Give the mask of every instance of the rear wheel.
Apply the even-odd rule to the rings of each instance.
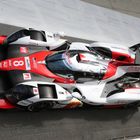
[[[41,109],[37,107],[33,104],[31,106],[30,104],[27,108],[28,111],[33,112],[37,112],[41,110]]]
[[[53,102],[40,102],[32,104],[27,107],[27,110],[33,112],[37,112],[41,110],[47,108],[45,109],[49,109],[53,108],[54,104]]]

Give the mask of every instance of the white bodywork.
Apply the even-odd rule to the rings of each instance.
[[[135,58],[135,55],[133,51],[129,49],[129,46],[126,46],[119,44],[106,43],[102,42],[95,42],[91,44],[90,43],[89,47],[101,47],[108,48],[113,52],[121,52],[125,54],[129,54],[132,58]]]
[[[108,97],[102,97],[104,87],[105,89],[105,83],[101,83],[103,84],[91,85],[93,84],[89,85],[88,84],[82,85],[76,85],[77,89],[78,88],[82,95],[81,97],[77,94],[73,94],[73,96],[78,98],[80,100],[88,104],[95,105],[111,105],[124,104],[128,104],[133,102],[138,101],[140,100],[140,88],[135,88],[125,89],[125,91],[123,92],[117,93]]]
[[[122,52],[123,54],[127,54],[131,56],[131,58],[135,59],[133,58],[135,58],[135,53],[131,50],[130,50],[128,46],[121,45],[119,44],[114,44],[110,43],[98,42],[96,41],[90,44],[78,42],[72,42],[72,44],[71,44],[69,49],[72,50],[83,50],[88,51],[90,50],[86,47],[93,48],[91,47],[95,48],[93,47],[99,47],[108,48],[113,52]]]
[[[59,83],[59,85],[54,83],[35,81],[20,83],[22,84],[32,86],[38,88],[38,84],[41,84],[54,85],[56,89],[57,94],[57,98],[41,98],[39,97],[39,93],[32,97],[25,100],[21,100],[16,104],[24,106],[28,106],[31,104],[42,101],[46,101],[57,102],[53,107],[54,108],[59,108],[64,107],[72,103],[72,104],[76,102],[76,103],[80,104],[85,103],[92,105],[107,105],[128,104],[140,100],[140,88],[136,87],[126,88],[109,96],[108,95],[112,92],[116,90],[119,90],[119,88],[113,89],[116,87],[113,87],[116,83],[112,86],[113,82],[112,81],[122,77],[123,76],[127,73],[136,73],[136,72],[140,73],[140,66],[138,65],[129,66],[116,66],[115,73],[108,78],[106,79],[92,79],[92,81],[80,83],[67,84],[63,84]],[[115,44],[105,43],[99,42],[95,42],[91,44],[76,42],[70,44],[69,50],[83,50],[84,53],[79,53],[69,57],[66,52],[63,59],[63,57],[61,58],[62,62],[66,63],[68,69],[69,66],[69,70],[84,72],[101,74],[105,74],[108,69],[108,65],[111,60],[106,60],[102,58],[102,56],[95,55],[91,53],[90,52],[89,48],[96,47],[101,47],[108,48],[113,52],[122,52],[122,53],[132,57],[133,58],[135,58],[135,53],[133,52],[128,48],[121,45]],[[51,51],[52,50],[59,47],[66,43],[66,40],[62,39],[61,40],[59,35],[50,34],[46,34],[46,36],[47,42],[30,39],[30,37],[28,36],[20,38],[10,44],[31,45],[42,47],[44,47],[49,46]],[[81,54],[81,58],[80,62],[76,59]],[[105,90],[105,89],[107,85],[110,89]],[[78,91],[74,91],[74,89],[78,89]],[[42,64],[45,64],[45,60],[44,63]],[[139,80],[138,77],[137,80]],[[134,90],[132,89],[135,88]]]
[[[32,45],[40,47],[49,47],[50,50],[54,49],[61,46],[61,45],[65,44],[67,40],[66,39],[62,39],[60,38],[64,35],[61,33],[55,33],[45,32],[46,36],[46,40],[48,41],[44,42],[46,41],[35,40],[30,38],[30,36],[26,36],[18,39],[15,41],[9,44],[13,44],[28,45]]]
[[[49,102],[50,101],[55,103],[53,107],[54,108],[63,108],[70,104],[76,103],[81,104],[82,104],[81,101],[78,100],[72,96],[73,95],[69,93],[69,92],[59,85],[54,83],[45,82],[37,81],[33,81],[29,82],[20,83],[20,85],[23,84],[23,85],[32,86],[37,89],[37,92],[33,94],[35,94],[36,95],[32,97],[24,100],[19,101],[17,104],[23,106],[28,106],[35,103],[45,101],[45,102]],[[40,98],[38,86],[38,84],[45,85],[54,85],[56,90],[57,98]]]

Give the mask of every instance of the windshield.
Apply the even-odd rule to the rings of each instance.
[[[56,53],[46,58],[46,64],[48,69],[49,67],[49,71],[50,70],[54,73],[61,74],[65,74],[63,75],[68,74],[72,72],[68,65],[66,64],[65,57],[65,53],[61,52],[57,53]]]
[[[93,81],[93,78],[98,78],[102,75],[101,72],[99,65],[98,61],[97,63],[97,57],[99,57],[95,54],[84,51],[78,50],[71,50],[67,52],[65,51],[54,53],[54,54],[47,57],[46,60],[46,65],[49,70],[58,75],[65,77],[69,77],[75,79],[80,78],[78,77],[87,78],[92,78]]]

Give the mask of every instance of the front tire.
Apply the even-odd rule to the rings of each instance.
[[[125,105],[124,108],[138,108],[140,106],[140,102],[138,101],[136,102],[135,102]]]

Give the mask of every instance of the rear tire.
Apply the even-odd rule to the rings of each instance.
[[[53,102],[40,102],[32,104],[27,107],[27,110],[31,112],[37,112],[43,109],[49,109],[53,108],[54,104]]]
[[[27,108],[28,111],[33,112],[37,112],[41,110],[42,109],[38,108],[33,104],[31,106],[30,104]]]

